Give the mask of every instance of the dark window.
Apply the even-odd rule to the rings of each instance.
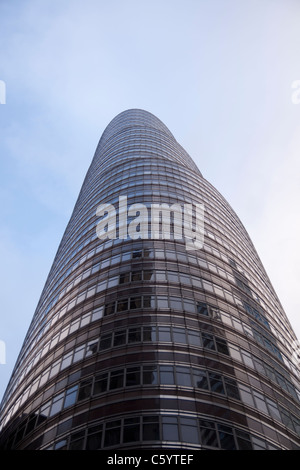
[[[71,435],[70,439],[69,450],[82,450],[83,448],[85,433],[85,431],[81,431]]]
[[[202,334],[203,346],[204,348],[212,350],[215,350],[215,346],[213,336],[209,334],[205,333]]]
[[[202,303],[201,302],[197,303],[197,312],[202,315],[208,316],[208,307],[206,303]]]
[[[232,430],[230,427],[222,425],[218,425],[219,435],[221,446],[222,449],[229,450],[235,450],[236,446],[233,435]]]
[[[103,393],[107,391],[108,378],[108,374],[107,373],[103,373],[103,374],[96,376],[94,386],[94,390],[93,394],[96,395]]]
[[[242,431],[236,430],[236,436],[239,450],[252,450],[252,446],[250,438],[250,435],[247,433]]]
[[[139,281],[142,279],[142,272],[140,271],[136,272],[133,272],[132,275],[132,282]]]
[[[120,442],[121,420],[117,420],[106,424],[105,439],[104,443],[105,447],[107,446],[118,445]]]
[[[141,420],[137,417],[138,418],[130,418],[124,419],[123,437],[123,441],[124,443],[129,442],[135,442],[140,440],[140,426],[139,421]]]
[[[140,367],[129,367],[131,368],[127,368],[126,375],[126,386],[129,386],[140,385]]]
[[[86,447],[87,450],[97,450],[101,448],[102,436],[102,424],[100,425],[94,426],[88,430],[88,433]]]
[[[114,334],[114,339],[113,346],[117,346],[119,345],[126,344],[126,330],[119,330],[121,331],[116,331]]]
[[[224,354],[229,355],[229,352],[226,341],[224,339],[220,338],[216,338],[216,343],[218,352]]]
[[[152,326],[154,327],[148,326],[150,327],[143,327],[143,341],[156,341],[156,327]]]
[[[123,379],[124,373],[123,369],[121,369],[111,372],[110,378],[110,382],[109,389],[111,390],[123,387]]]
[[[200,434],[202,446],[203,445],[211,447],[219,447],[218,443],[217,434],[216,432],[214,423],[213,423],[209,421],[200,420]]]
[[[112,335],[111,333],[103,335],[102,335],[100,339],[100,350],[106,349],[111,347]]]
[[[92,388],[92,380],[91,378],[81,382],[79,391],[78,400],[83,400],[90,397]]]
[[[104,315],[106,316],[114,313],[115,311],[115,302],[110,303],[105,305],[105,310]]]
[[[158,383],[158,377],[157,366],[144,366],[143,369],[143,384],[146,385],[154,385]]]
[[[152,440],[160,440],[159,425],[159,423],[158,416],[144,416],[143,419],[143,440],[147,441]]]
[[[140,342],[141,340],[141,328],[129,328],[128,333],[128,343]]]
[[[225,380],[226,392],[229,397],[237,399],[240,399],[239,392],[237,385],[235,380],[227,378],[225,378]]]
[[[175,328],[174,326],[173,331],[173,336],[174,342],[186,343],[186,339],[185,330],[182,328]]]
[[[119,300],[117,303],[117,312],[119,312],[124,311],[128,309],[128,299],[123,299],[125,300]]]
[[[121,284],[130,282],[130,273],[124,273],[120,274],[120,276],[119,283]]]
[[[141,308],[141,297],[132,297],[130,300],[130,309],[137,309]]]
[[[225,394],[225,392],[223,384],[221,375],[213,373],[209,373],[209,377],[211,389],[212,392],[220,393],[221,394]]]
[[[194,386],[201,389],[208,389],[208,381],[207,377],[206,372],[201,370],[193,369],[193,374]]]

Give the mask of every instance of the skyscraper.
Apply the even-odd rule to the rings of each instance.
[[[135,109],[123,112],[114,118],[103,133],[57,253],[2,402],[1,417],[1,444],[3,449],[149,449],[153,448],[196,449],[299,449],[299,388],[297,362],[293,348],[296,338],[246,230],[228,203],[202,175],[190,157],[160,120],[146,111]]]

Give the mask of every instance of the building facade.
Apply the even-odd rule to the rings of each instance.
[[[61,449],[74,450],[159,448],[216,450],[299,449],[299,389],[297,361],[293,346],[297,340],[245,228],[224,198],[202,175],[193,161],[161,121],[146,111],[134,109],[123,112],[114,118],[103,133],[57,253],[2,402],[1,411],[1,448],[6,449]]]

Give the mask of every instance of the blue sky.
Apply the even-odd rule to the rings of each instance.
[[[298,337],[300,333],[299,297],[300,261],[298,242],[300,238],[299,205],[300,104],[292,100],[292,84],[300,78],[300,2],[295,0],[73,0],[0,0],[0,79],[6,83],[6,104],[0,104],[0,176],[1,216],[0,220],[1,300],[0,339],[6,343],[6,364],[0,365],[0,397],[4,391],[36,306],[57,249],[99,139],[105,127],[116,114],[128,108],[144,108],[160,118],[195,161],[204,175],[228,200],[248,231]]]

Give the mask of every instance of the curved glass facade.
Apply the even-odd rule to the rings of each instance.
[[[202,175],[193,161],[161,121],[146,111],[135,109],[123,112],[113,119],[102,135],[53,264],[2,402],[1,413],[1,445],[3,449],[137,449],[166,448],[171,449],[299,449],[299,388],[297,364],[292,346],[297,340],[245,228],[224,198]],[[197,229],[201,236],[196,245],[187,243],[187,238],[197,238]],[[196,207],[203,210],[198,220]]]

